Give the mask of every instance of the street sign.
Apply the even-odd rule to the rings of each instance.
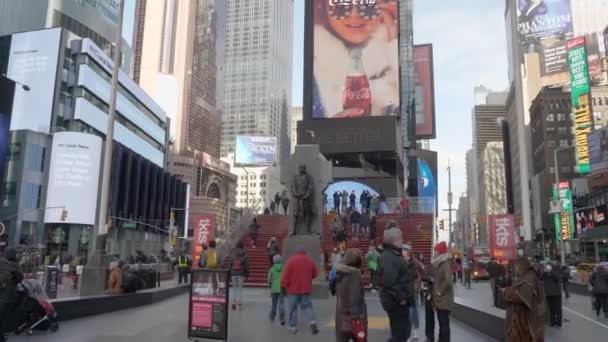
[[[127,229],[135,229],[136,227],[136,223],[134,222],[126,222],[122,224],[122,228]]]

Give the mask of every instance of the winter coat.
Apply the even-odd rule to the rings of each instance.
[[[553,268],[550,272],[544,271],[541,276],[542,281],[543,279],[545,296],[549,297],[550,296],[561,296],[561,288],[560,284],[561,276],[559,271]]]
[[[510,342],[544,342],[544,297],[543,284],[538,278],[534,270],[529,270],[518,278],[516,282],[512,286],[505,289],[503,296],[507,306],[506,310],[505,331],[505,341]]]
[[[381,289],[380,294],[380,298],[383,308],[388,311],[397,305],[405,306],[414,299],[412,291],[413,287],[412,280],[406,261],[402,258],[401,251],[390,245],[385,245],[380,260],[380,271],[381,275],[380,284]]]
[[[346,204],[349,198],[349,196],[348,192],[344,191],[342,193],[342,201],[345,205]]]
[[[23,281],[23,275],[19,269],[18,262],[10,261],[3,257],[0,257],[0,313],[5,305],[8,304],[16,303],[18,299],[17,292],[17,285]]]
[[[337,192],[336,191],[333,195],[333,198],[335,205],[339,205],[341,200],[341,193]]]
[[[489,263],[488,263],[486,268],[489,276],[490,278],[494,279],[498,278],[498,277],[500,273],[500,267],[502,267],[495,262],[491,262]]]
[[[350,194],[349,198],[351,206],[355,206],[354,205],[356,202],[356,195],[354,194]]]
[[[380,257],[380,256],[379,252],[375,249],[373,249],[366,254],[365,259],[369,269],[375,272],[378,268],[378,264]]]
[[[450,310],[454,303],[454,293],[451,270],[450,269],[450,262],[448,259],[448,254],[441,254],[433,257],[431,261],[431,266],[433,271],[434,280],[432,298],[433,306],[438,310]]]
[[[122,286],[122,271],[118,266],[114,266],[111,270],[110,276],[109,279],[109,289],[111,294],[120,294],[124,292]]]
[[[233,252],[229,259],[229,263],[231,272],[231,276],[242,276],[246,278],[249,277],[249,273],[248,256],[244,249],[237,248]],[[235,270],[234,267],[235,263],[234,261],[237,257],[240,261],[240,270]]]
[[[360,223],[361,219],[361,216],[359,212],[355,211],[353,211],[350,218],[352,224],[353,223]]]
[[[379,209],[379,201],[378,197],[373,197],[371,200],[370,205],[370,209],[371,211],[375,211]]]
[[[340,220],[334,220],[332,224],[332,233],[336,241],[345,241],[346,237],[344,225],[342,221]]]
[[[311,257],[303,252],[298,252],[289,258],[284,269],[281,280],[281,287],[287,289],[287,293],[291,295],[295,295],[310,294],[312,291],[312,282],[318,275],[318,269]]]
[[[600,266],[589,278],[589,282],[593,287],[592,291],[594,295],[604,295],[608,294],[608,268]]]
[[[222,260],[221,256],[219,252],[216,248],[210,247],[210,248],[202,253],[199,262],[199,268],[220,268]],[[216,265],[213,265],[213,260],[210,260],[211,258],[215,253],[215,257]]]
[[[361,226],[365,227],[369,227],[370,222],[370,218],[369,214],[365,213],[360,215],[360,222]]]
[[[363,285],[361,270],[339,263],[336,267],[336,310],[335,316],[336,328],[336,333],[340,336],[342,329],[342,323],[344,319],[349,317],[354,320],[361,320],[366,331],[367,331],[367,309],[365,299],[365,293]]]
[[[277,263],[272,266],[268,274],[268,281],[270,289],[272,294],[276,294],[281,293],[281,278],[283,270],[283,265],[279,263]]]
[[[279,250],[278,243],[274,240],[270,242],[268,248],[268,254],[272,256],[279,254]]]

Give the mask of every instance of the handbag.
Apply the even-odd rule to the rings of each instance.
[[[362,321],[360,320],[351,320],[353,329],[352,330],[353,337],[355,342],[367,342],[367,334],[365,330],[365,328]]]

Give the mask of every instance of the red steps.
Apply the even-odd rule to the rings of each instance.
[[[252,247],[249,232],[245,232],[241,240],[244,244],[249,257],[250,276],[244,285],[250,287],[267,287],[267,273],[270,267],[266,246],[271,237],[276,237],[281,248],[283,240],[287,237],[288,217],[284,215],[259,215],[256,220],[261,227],[258,233],[257,248]],[[404,242],[411,244],[414,252],[421,252],[424,256],[424,260],[430,260],[432,247],[432,228],[433,224],[432,215],[428,214],[412,214],[406,219],[399,214],[379,215],[376,230],[376,241],[382,241],[384,229],[389,221],[395,221],[403,231]],[[336,247],[336,243],[332,240],[330,219],[327,214],[323,219],[322,242],[322,254],[331,255],[332,250]],[[365,256],[369,248],[369,240],[353,241],[351,237],[352,233],[349,225],[347,229],[349,236],[347,248],[359,248]],[[366,265],[364,265],[364,278],[367,283],[369,276]]]

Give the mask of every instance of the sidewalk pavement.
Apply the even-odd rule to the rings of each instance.
[[[558,342],[583,341],[593,341],[599,336],[605,336],[608,332],[608,319],[601,316],[597,317],[591,307],[591,301],[589,296],[571,294],[570,300],[563,300],[563,318],[568,321],[564,321],[562,328],[555,328],[546,326],[545,333],[546,340]],[[501,317],[505,318],[505,311],[494,307],[492,303],[492,294],[489,282],[472,283],[472,289],[467,289],[458,282],[455,288],[455,294],[457,302],[495,315]]]
[[[58,333],[29,336],[11,337],[9,341],[18,342],[140,342],[187,342],[188,296],[185,294],[156,304],[62,323]],[[313,301],[320,330],[319,335],[313,337],[300,312],[299,332],[295,335],[290,334],[285,327],[281,327],[277,322],[271,323],[268,318],[270,299],[268,289],[244,289],[244,307],[242,311],[229,311],[229,341],[234,342],[284,342],[335,341],[335,298]],[[369,341],[386,341],[389,337],[388,321],[376,294],[369,294],[367,300],[369,319]],[[452,341],[483,342],[496,342],[475,330],[457,321],[451,320]],[[422,315],[419,335],[423,332],[424,319]]]

